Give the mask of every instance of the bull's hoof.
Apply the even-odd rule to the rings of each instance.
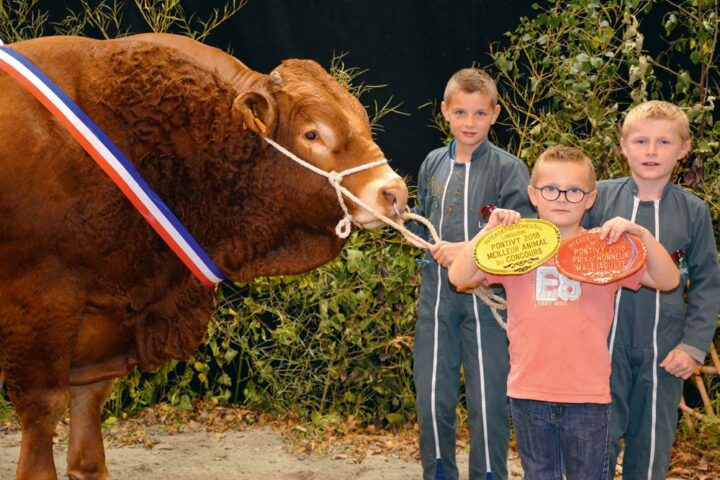
[[[90,473],[82,473],[75,471],[68,471],[68,478],[71,480],[112,480],[111,474],[107,473],[100,473],[96,472]]]

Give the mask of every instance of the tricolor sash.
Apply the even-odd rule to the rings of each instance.
[[[0,68],[24,87],[53,114],[120,189],[145,219],[201,282],[207,286],[214,286],[225,277],[178,219],[148,185],[124,155],[102,130],[90,119],[86,113],[51,80],[24,56],[8,47],[0,46]]]

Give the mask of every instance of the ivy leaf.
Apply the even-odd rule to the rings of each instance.
[[[360,268],[365,255],[366,254],[357,249],[348,248],[345,253],[346,257],[347,267],[350,272],[357,272]]]
[[[400,425],[404,423],[406,419],[405,418],[402,414],[398,413],[389,413],[385,415],[385,419],[392,425]]]
[[[665,29],[666,35],[669,35],[677,26],[678,22],[677,17],[675,13],[671,13],[666,16],[664,24],[663,24]]]

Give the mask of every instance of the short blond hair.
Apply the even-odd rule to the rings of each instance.
[[[676,105],[666,101],[656,100],[651,100],[639,104],[628,111],[623,121],[621,131],[622,137],[626,136],[631,125],[636,122],[648,119],[654,119],[669,120],[675,122],[677,126],[678,132],[682,140],[686,141],[690,139],[690,135],[689,120],[687,115],[681,108]]]
[[[589,184],[591,190],[595,190],[596,178],[595,168],[590,158],[580,149],[573,147],[561,145],[557,145],[548,148],[540,154],[533,167],[531,175],[531,185],[536,186],[537,177],[539,176],[539,167],[548,162],[573,163],[581,165],[585,167],[587,171]]]
[[[472,93],[479,92],[490,97],[494,107],[498,101],[498,94],[496,84],[492,77],[483,70],[475,67],[460,69],[448,80],[444,93],[443,100],[449,104],[450,97],[458,91],[462,91],[466,93]]]

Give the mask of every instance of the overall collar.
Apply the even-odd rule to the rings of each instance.
[[[639,192],[639,187],[632,176],[628,176],[629,182],[631,187],[631,191],[634,197],[637,197]],[[664,187],[661,196],[660,201],[663,201],[672,187],[672,182],[668,181]],[[650,201],[652,200],[641,200],[643,202]]]
[[[491,142],[486,138],[482,143],[475,148],[471,155],[470,162],[471,163],[485,153],[491,146]],[[456,141],[454,138],[448,146],[448,150],[449,156],[452,161],[456,163],[455,156]]]

